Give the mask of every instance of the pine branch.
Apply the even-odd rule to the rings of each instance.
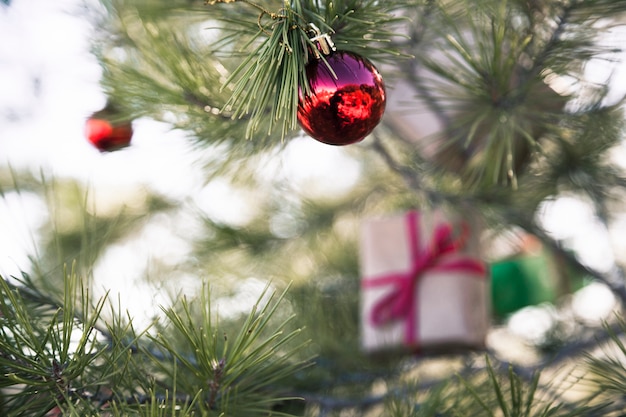
[[[0,366],[3,370],[0,380],[0,387],[15,388],[5,394],[5,405],[10,415],[16,415],[40,413],[42,415],[57,405],[71,400],[75,393],[98,385],[102,378],[108,378],[109,368],[97,364],[105,356],[105,351],[95,337],[94,328],[104,304],[102,300],[91,307],[88,296],[82,288],[78,288],[76,276],[72,274],[65,282],[63,307],[54,311],[50,317],[46,318],[34,316],[33,312],[29,311],[19,293],[11,288],[4,279],[0,280],[0,315],[3,319],[3,326],[0,330]],[[80,305],[83,309],[83,322],[75,322],[75,309]],[[90,403],[75,405],[86,410],[91,410]],[[81,333],[78,342],[74,341],[75,332]]]
[[[224,344],[222,359],[210,359],[219,347],[207,297],[203,299],[204,311],[200,333],[194,333],[195,317],[187,303],[183,305],[187,315],[184,322],[173,310],[165,310],[167,316],[196,348],[189,356],[182,353],[179,345],[163,334],[151,339],[158,346],[148,343],[117,315],[101,331],[107,342],[97,340],[93,337],[105,300],[99,300],[92,313],[84,308],[90,304],[83,292],[81,300],[82,310],[75,309],[76,277],[72,275],[65,280],[66,288],[64,299],[59,302],[33,288],[12,285],[3,279],[0,283],[0,315],[6,323],[0,332],[0,366],[3,370],[0,387],[11,387],[26,383],[25,389],[7,396],[6,404],[11,416],[41,407],[47,411],[57,407],[78,414],[92,414],[106,406],[119,411],[119,415],[127,415],[127,410],[151,408],[155,402],[167,407],[168,393],[173,409],[183,406],[189,409],[237,409],[246,415],[262,414],[276,403],[294,399],[280,394],[279,381],[304,367],[304,362],[291,362],[291,358],[303,345],[291,345],[299,333],[297,329],[282,335],[290,319],[278,325],[277,330],[269,329],[283,294],[276,300],[272,294],[262,306],[258,304],[248,317],[232,345]],[[46,304],[53,312],[49,327],[40,329],[41,318],[33,319],[26,310],[20,294],[33,302]],[[77,326],[84,329],[81,339],[74,351],[70,351],[71,329]],[[199,385],[189,384],[186,379],[197,373],[199,369],[208,370],[207,378],[200,378]],[[37,390],[39,402],[25,400]],[[186,371],[185,379],[177,377],[182,370]],[[170,378],[157,377],[156,370]],[[262,339],[268,330],[271,336]]]
[[[277,124],[280,128],[282,138],[297,126],[296,118],[299,88],[307,85],[304,68],[308,60],[308,47],[316,48],[309,39],[307,17],[313,15],[313,11],[305,11],[299,1],[295,1],[292,5],[285,3],[283,8],[276,12],[271,12],[251,2],[251,4],[262,11],[257,21],[259,29],[246,45],[257,45],[230,75],[224,84],[228,85],[234,82],[231,96],[226,106],[233,109],[233,118],[248,118],[246,133],[246,139],[250,139],[262,124],[267,124],[267,135],[271,133]],[[269,26],[262,23],[263,16],[268,16],[272,22]]]
[[[441,6],[429,26],[437,38],[428,49],[428,41],[417,56],[422,68],[429,69],[430,75],[409,67],[407,76],[425,103],[446,128],[439,139],[442,144],[437,163],[458,174],[458,178],[466,184],[490,188],[492,184],[507,183],[516,188],[519,175],[523,174],[537,153],[541,138],[556,131],[555,127],[559,119],[565,116],[566,97],[561,97],[545,86],[542,80],[548,70],[558,74],[580,74],[583,63],[610,51],[597,45],[597,36],[602,29],[591,26],[596,18],[593,14],[587,16],[582,10],[592,10],[587,2],[534,6],[514,4],[500,7],[490,2],[482,2],[465,15],[455,8]],[[421,87],[426,81],[430,84],[428,90]],[[490,24],[492,33],[486,30]]]
[[[397,50],[371,46],[387,43],[394,34],[389,28],[404,20],[391,14],[390,8],[373,1],[358,2],[352,1],[287,1],[279,11],[272,12],[254,2],[244,2],[261,11],[256,23],[259,30],[244,44],[244,48],[253,47],[247,56],[230,75],[224,85],[232,85],[232,94],[226,106],[233,109],[233,119],[248,118],[246,133],[246,138],[251,138],[263,126],[270,135],[278,126],[282,138],[297,128],[297,109],[300,91],[306,95],[309,85],[305,72],[305,67],[309,60],[310,51],[319,48],[311,40],[309,25],[313,24],[332,35],[341,49],[368,55],[385,54],[401,55]],[[224,46],[234,39],[228,36],[217,43]],[[240,27],[246,24],[250,27],[251,22],[239,22]],[[264,17],[268,17],[271,23],[264,23]]]
[[[195,306],[199,307],[198,314],[193,313],[192,305],[184,299],[181,304],[182,312],[178,312],[173,309],[164,309],[165,316],[177,332],[174,338],[161,334],[151,338],[157,349],[157,356],[150,350],[141,349],[152,361],[160,372],[169,377],[163,381],[167,386],[176,381],[175,374],[184,370],[187,378],[178,380],[177,386],[182,391],[190,394],[203,392],[198,407],[202,410],[226,410],[244,415],[264,415],[273,404],[294,398],[277,396],[277,391],[271,388],[282,379],[303,368],[306,363],[290,360],[303,345],[290,346],[300,331],[296,330],[283,334],[291,318],[281,323],[273,330],[268,327],[284,294],[275,299],[273,293],[265,304],[257,304],[241,326],[237,335],[232,339],[224,335],[218,335],[206,289]],[[173,359],[169,363],[162,361],[160,351]],[[236,391],[237,398],[231,398]],[[270,336],[264,336],[268,330]]]

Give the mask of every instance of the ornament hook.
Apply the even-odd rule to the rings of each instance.
[[[330,36],[326,33],[322,34],[319,28],[313,23],[308,23],[308,31],[310,39],[317,47],[312,51],[316,59],[320,59],[322,54],[325,56],[329,55],[336,50],[335,45]]]

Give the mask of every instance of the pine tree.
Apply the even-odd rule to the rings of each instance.
[[[143,119],[157,120],[186,135],[207,184],[228,184],[229,193],[246,195],[249,217],[240,223],[220,220],[186,202],[154,192],[143,194],[139,208],[123,207],[113,214],[94,211],[86,185],[4,168],[0,172],[0,195],[41,194],[50,214],[30,270],[0,280],[0,416],[108,415],[183,416],[345,415],[426,416],[622,416],[626,322],[619,314],[626,297],[623,254],[616,253],[612,267],[603,271],[586,264],[572,246],[545,230],[538,213],[561,196],[586,202],[609,237],[623,213],[626,178],[623,167],[610,156],[619,149],[625,131],[623,105],[616,79],[593,80],[588,69],[595,64],[617,73],[626,14],[625,0],[396,0],[383,2],[371,0],[216,0],[101,0],[82,11],[95,23],[93,52],[103,67],[102,86],[110,105],[99,116],[114,124]],[[485,351],[437,352],[426,355],[369,355],[361,351],[359,337],[359,224],[367,217],[412,209],[429,210],[437,207],[480,215],[485,247],[496,255],[504,240],[517,241],[523,236],[537,237],[543,254],[539,286],[550,287],[547,299],[556,318],[541,339],[524,343],[507,334],[504,339],[525,353],[516,356],[489,340]],[[377,67],[386,84],[387,108],[381,123],[360,143],[334,149],[347,162],[321,190],[298,184],[280,166],[296,144],[315,140],[302,134],[297,117],[299,96],[309,88],[306,66],[317,47],[311,39],[312,27],[330,36],[337,49],[368,59]],[[98,294],[96,266],[114,245],[141,235],[148,226],[192,217],[179,236],[188,248],[180,260],[153,259],[142,280],[165,295],[158,317],[146,327],[134,320],[114,294]],[[618,301],[618,313],[598,325],[571,318],[571,292],[592,281],[609,287]],[[231,313],[217,301],[227,299],[237,306],[243,287],[261,281],[263,289],[249,311]],[[493,319],[493,334],[503,331],[509,313]]]

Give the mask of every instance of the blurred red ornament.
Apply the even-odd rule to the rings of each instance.
[[[362,141],[379,123],[385,110],[386,98],[383,80],[377,69],[368,60],[353,53],[343,51],[332,53],[325,57],[326,62],[321,59],[314,59],[306,65],[306,74],[311,91],[310,95],[304,95],[302,87],[300,90],[297,117],[300,125],[304,131],[318,141],[333,145],[346,145]]]
[[[115,123],[109,120],[104,116],[97,113],[88,118],[85,125],[85,136],[96,148],[102,152],[110,152],[127,146],[130,144],[133,133],[132,124],[128,122]]]

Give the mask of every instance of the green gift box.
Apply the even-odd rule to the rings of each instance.
[[[524,252],[505,259],[493,262],[489,266],[490,274],[492,314],[497,319],[502,319],[515,312],[525,307],[545,303],[555,303],[563,294],[570,294],[584,287],[590,280],[588,276],[567,263],[564,257],[544,248],[534,251]]]
[[[492,310],[495,317],[502,318],[527,306],[535,305],[547,302],[555,302],[559,292],[559,278],[550,258],[545,252],[535,255],[521,255],[505,260],[495,262],[490,265]]]

